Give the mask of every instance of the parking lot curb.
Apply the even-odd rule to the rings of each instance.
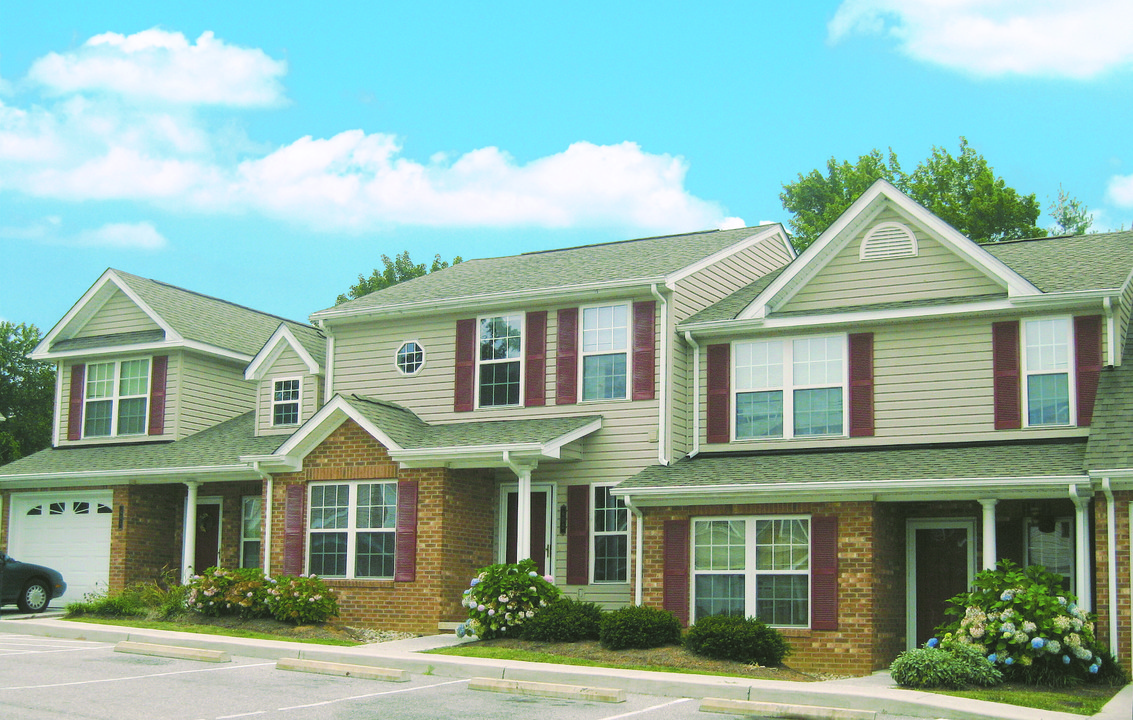
[[[228,652],[221,650],[164,645],[127,641],[120,641],[114,648],[115,652],[174,658],[218,663],[231,662],[231,657]]]
[[[877,712],[826,707],[715,698],[704,698],[699,708],[700,712],[707,712],[775,718],[803,718],[807,720],[875,720]]]
[[[386,668],[362,665],[293,658],[280,658],[276,664],[276,669],[281,670],[295,671],[395,682],[406,682],[410,680],[410,674],[407,670]]]
[[[611,703],[620,703],[626,701],[626,690],[618,688],[606,688],[526,681],[522,681],[480,677],[470,679],[468,689],[494,692],[518,694],[561,699],[577,699]]]

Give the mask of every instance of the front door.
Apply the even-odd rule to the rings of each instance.
[[[945,613],[950,598],[971,588],[975,570],[975,521],[960,519],[924,520],[908,520],[907,533],[907,644],[909,648],[918,647],[935,635],[935,628],[949,620]]]
[[[552,537],[550,530],[551,510],[553,502],[553,486],[533,483],[531,495],[531,538],[528,556],[535,560],[540,575],[551,573]],[[518,511],[518,488],[513,485],[503,488],[501,525],[504,529],[501,539],[501,562],[517,563],[516,550]]]
[[[199,574],[211,567],[217,566],[219,562],[221,504],[217,502],[198,502],[196,509],[196,545],[194,561],[194,572]]]

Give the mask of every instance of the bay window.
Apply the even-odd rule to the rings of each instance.
[[[734,431],[736,439],[755,439],[842,435],[845,427],[846,357],[846,336],[823,336],[788,340],[740,342],[733,345],[734,360],[735,416]]]
[[[392,579],[394,575],[397,482],[348,482],[310,485],[308,571],[314,574],[331,577]]]
[[[83,437],[105,437],[146,434],[147,429],[150,365],[149,359],[134,359],[101,363],[92,363],[87,366],[84,396],[83,420]]]

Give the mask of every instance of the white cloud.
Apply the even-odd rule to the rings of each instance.
[[[83,92],[104,92],[138,100],[155,100],[163,103],[252,107],[278,105],[283,99],[281,79],[286,72],[286,63],[273,59],[261,50],[235,47],[215,38],[212,32],[204,32],[194,44],[180,34],[155,28],[127,36],[115,33],[106,33],[91,38],[76,50],[63,54],[51,53],[33,63],[27,78],[56,94]]]
[[[743,218],[737,217],[728,217],[718,223],[717,228],[721,230],[737,229],[747,227],[747,225]]]
[[[1122,176],[1118,175],[1111,177],[1107,191],[1107,197],[1111,202],[1120,207],[1130,208],[1133,207],[1133,175]]]
[[[148,221],[138,223],[110,223],[94,230],[84,231],[78,235],[73,244],[83,247],[122,249],[157,250],[166,247],[167,241]]]
[[[1125,0],[844,0],[828,25],[828,38],[835,43],[852,34],[883,34],[895,39],[904,53],[916,59],[956,69],[979,76],[997,76],[1011,74],[1088,79],[1110,70],[1128,68],[1133,62],[1133,4]]]

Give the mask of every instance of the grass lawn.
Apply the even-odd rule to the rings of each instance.
[[[145,629],[151,629],[255,639],[274,640],[338,646],[353,646],[361,644],[351,640],[322,637],[300,637],[293,634],[284,634],[251,630],[240,627],[228,627],[210,624],[177,622],[173,621],[157,621],[129,618],[104,618],[86,615],[78,617],[68,617],[63,619],[73,621]]]

